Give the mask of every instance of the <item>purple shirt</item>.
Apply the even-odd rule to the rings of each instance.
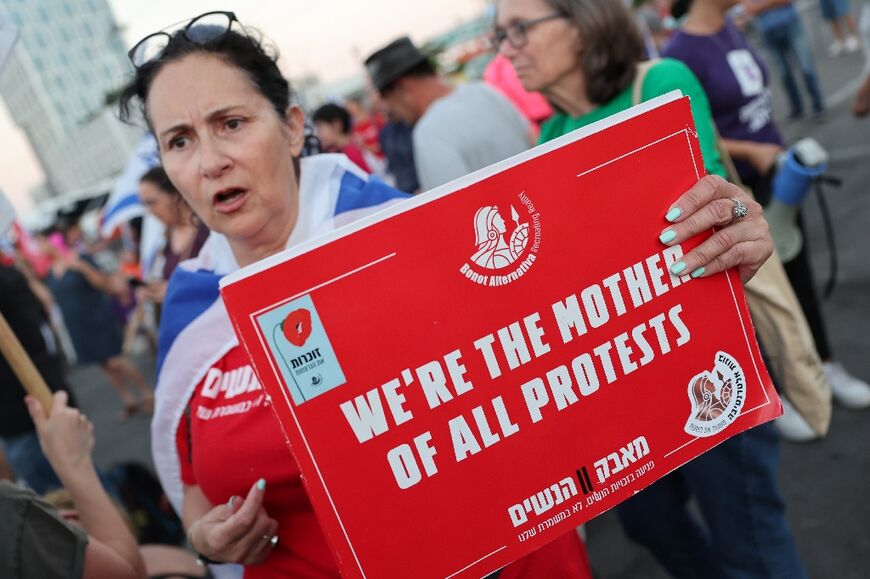
[[[663,56],[678,59],[685,63],[699,79],[708,96],[714,121],[721,136],[725,138],[783,145],[783,139],[773,122],[771,102],[767,72],[760,58],[729,19],[717,34],[701,36],[689,34],[681,30],[677,31],[663,51]],[[741,177],[747,179],[755,177],[758,173],[746,162],[735,160],[735,165]]]

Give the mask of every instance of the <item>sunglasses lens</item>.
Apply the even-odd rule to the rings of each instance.
[[[225,34],[230,28],[232,22],[228,14],[218,13],[204,15],[192,21],[186,30],[186,35],[189,40],[195,43],[204,44],[219,38]]]
[[[196,44],[205,44],[220,39],[229,31],[235,19],[233,13],[211,12],[197,17],[190,21],[177,23],[159,32],[148,36],[135,46],[130,55],[133,64],[137,68],[153,60],[159,59],[172,38],[181,30],[187,40]]]
[[[133,64],[138,67],[154,59],[159,57],[168,44],[169,37],[163,34],[158,34],[145,39],[136,46],[132,55]]]

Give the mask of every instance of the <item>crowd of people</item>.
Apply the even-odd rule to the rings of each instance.
[[[836,361],[817,294],[806,241],[798,253],[779,262],[763,216],[776,195],[775,180],[788,146],[775,119],[800,120],[806,109],[791,67],[798,65],[816,119],[824,114],[826,105],[798,11],[790,0],[651,0],[630,8],[614,0],[497,0],[491,41],[494,56],[482,81],[455,82],[438,73],[432,59],[406,37],[393,40],[359,63],[367,73],[368,89],[303,112],[267,41],[240,25],[233,12],[210,12],[144,38],[129,52],[135,74],[119,98],[121,119],[144,122],[157,141],[160,163],[141,176],[138,195],[144,207],[165,225],[165,247],[145,273],[135,259],[135,224],[113,240],[85,240],[77,223],[69,217],[30,239],[24,232],[0,253],[0,309],[55,395],[50,409],[24,394],[11,366],[0,358],[0,478],[18,478],[18,486],[0,483],[3,541],[0,575],[14,577],[142,577],[156,569],[113,501],[112,481],[93,466],[93,426],[76,408],[64,366],[97,364],[121,401],[119,419],[151,414],[153,459],[162,489],[184,526],[189,559],[179,558],[177,571],[196,558],[217,577],[338,577],[338,571],[280,427],[254,380],[232,403],[250,401],[245,412],[218,413],[227,392],[204,392],[209,376],[252,368],[217,291],[220,277],[355,220],[675,89],[689,97],[707,174],[672,206],[659,242],[672,246],[716,225],[719,232],[682,258],[675,273],[700,277],[738,268],[754,315],[761,311],[753,296],[761,266],[782,270],[782,283],[766,294],[809,336],[800,355],[772,335],[789,333],[784,320],[757,334],[771,374],[786,406],[783,418],[731,438],[618,506],[616,513],[628,537],[647,548],[673,577],[806,577],[777,481],[780,439],[807,441],[823,437],[830,418],[830,398],[853,410],[870,409],[870,386]],[[592,577],[584,543],[573,531],[494,574],[500,578]],[[821,0],[822,13],[833,30],[830,58],[860,50],[862,43],[847,0]],[[158,384],[149,384],[128,354],[140,335],[152,349]],[[775,115],[766,61],[778,71],[790,109]],[[62,488],[69,493],[76,515],[57,511],[38,497]],[[855,96],[854,115],[870,111],[870,75]],[[745,34],[752,24],[767,52],[762,54]],[[749,215],[731,213],[737,201]]]

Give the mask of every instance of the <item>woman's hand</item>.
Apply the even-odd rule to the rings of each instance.
[[[84,268],[84,263],[80,256],[75,252],[71,250],[64,256],[62,260],[67,269],[76,271],[80,271]]]
[[[83,275],[88,283],[96,289],[105,293],[110,293],[110,285],[109,277],[93,266],[74,252],[70,252],[64,259],[64,264],[67,269],[76,271]]]
[[[711,275],[734,267],[738,269],[742,281],[745,285],[773,252],[773,244],[761,206],[747,195],[745,191],[717,176],[706,176],[685,193],[671,206],[666,218],[674,224],[664,230],[660,239],[671,245],[679,243],[713,227],[718,229],[713,235],[683,256],[682,260],[671,266],[671,272],[678,276],[689,273],[694,277]],[[748,207],[748,215],[740,220],[734,218],[735,200]]]
[[[76,506],[76,511],[62,513],[66,520],[75,519],[88,535],[88,544],[85,552],[83,577],[111,577],[121,579],[137,579],[145,577],[145,567],[138,549],[136,541],[119,512],[103,488],[92,461],[91,454],[94,443],[93,426],[88,419],[76,409],[67,407],[68,397],[65,391],[54,393],[51,412],[48,416],[39,402],[32,396],[26,396],[26,404],[35,424],[42,450]]]
[[[147,298],[154,303],[158,304],[162,304],[164,300],[168,283],[164,280],[160,280],[158,281],[150,282],[145,286]]]
[[[64,265],[69,269],[80,272],[82,272],[90,266],[77,252],[70,250],[63,258]]]
[[[233,496],[228,503],[214,507],[203,517],[191,525],[188,535],[190,543],[196,550],[207,558],[219,561],[239,563],[243,565],[255,565],[265,560],[274,546],[272,540],[278,529],[278,523],[268,516],[262,504],[265,488],[265,480],[261,479],[253,485],[245,498]]]
[[[83,467],[92,468],[91,454],[94,444],[93,424],[82,414],[77,409],[68,407],[68,396],[66,392],[60,391],[54,394],[51,413],[47,416],[41,404],[32,396],[28,395],[25,400],[29,412],[34,422],[41,446],[47,459],[61,477]]]

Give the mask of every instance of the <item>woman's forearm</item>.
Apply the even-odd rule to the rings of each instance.
[[[752,165],[758,173],[763,175],[769,173],[776,163],[779,155],[782,151],[782,147],[774,143],[761,143],[753,141],[728,139],[723,138],[722,141],[726,150],[733,159],[744,161]]]
[[[725,148],[732,158],[742,160],[748,160],[751,153],[746,141],[743,141],[723,138],[722,141]]]
[[[107,291],[108,285],[108,281],[102,273],[84,261],[79,260],[76,266],[76,270],[80,272],[85,278],[88,283],[96,289],[103,292]]]
[[[143,577],[145,572],[136,541],[117,508],[104,489],[91,460],[74,465],[60,465],[56,468],[57,474],[75,504],[79,522],[91,539],[99,542],[115,555],[112,567],[122,572],[124,577]]]

